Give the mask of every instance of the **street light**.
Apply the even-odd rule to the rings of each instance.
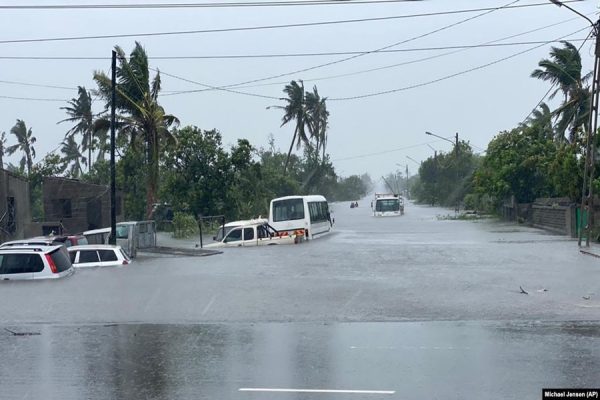
[[[455,145],[455,155],[456,183],[455,181],[456,187],[456,198],[455,213],[458,214],[459,212],[459,167],[458,163],[459,149],[459,140],[458,133],[455,134],[455,142],[453,142],[447,138],[442,137],[427,131],[426,130],[425,134],[436,137],[449,142]]]
[[[407,157],[408,159],[414,162],[419,165],[422,165],[422,162],[419,162],[415,160],[408,156]]]
[[[595,46],[595,57],[591,93],[591,101],[586,142],[586,153],[583,182],[581,210],[578,239],[578,246],[581,246],[584,227],[585,212],[587,209],[586,247],[590,247],[590,238],[594,224],[594,182],[596,143],[596,136],[598,124],[598,107],[600,99],[600,43],[598,36],[600,25],[600,19],[595,24],[589,18],[567,5],[557,0],[549,0],[554,4],[560,7],[564,7],[583,18],[591,24],[596,41]]]

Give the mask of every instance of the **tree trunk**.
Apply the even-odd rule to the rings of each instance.
[[[297,133],[297,128],[294,133],[293,139],[292,139],[290,147],[287,155],[286,162],[284,166],[283,175],[287,174],[286,173],[289,162],[294,143],[296,139]]]
[[[148,181],[147,190],[146,213],[146,219],[149,220],[152,218],[154,205],[156,202],[158,187],[158,150],[159,144],[157,139],[152,132],[148,137]]]

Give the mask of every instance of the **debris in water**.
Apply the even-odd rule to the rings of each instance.
[[[521,293],[528,295],[529,295],[529,293],[523,290],[523,289],[520,285],[519,287],[521,291]]]
[[[11,333],[15,336],[26,336],[41,335],[41,333],[37,332],[15,332],[10,330],[6,328],[3,329],[10,333]]]
[[[543,289],[538,290],[538,292],[545,292],[549,291],[545,288],[541,288]]]
[[[588,300],[591,298],[588,296],[582,296],[583,299]]]

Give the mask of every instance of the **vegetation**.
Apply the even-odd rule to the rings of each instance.
[[[294,121],[294,132],[289,150],[285,153],[276,148],[274,136],[270,135],[268,148],[257,148],[243,138],[230,148],[224,148],[221,134],[217,129],[203,130],[195,126],[180,126],[179,120],[160,105],[161,75],[149,66],[147,53],[141,44],[137,42],[128,57],[120,47],[115,47],[117,55],[116,118],[117,188],[125,193],[125,219],[139,220],[156,217],[163,218],[167,214],[171,215],[170,227],[177,238],[197,234],[199,216],[225,215],[227,220],[244,219],[267,214],[270,199],[286,195],[321,194],[331,201],[355,200],[365,196],[372,186],[369,175],[344,177],[338,176],[326,150],[330,115],[327,109],[326,98],[321,96],[316,86],[306,93],[302,81],[293,81],[283,88],[287,96],[281,105],[272,106],[283,111],[282,126]],[[61,108],[68,117],[58,122],[72,124],[59,147],[59,154],[51,154],[34,164],[36,138],[21,119],[10,131],[17,143],[6,147],[5,134],[0,139],[0,163],[3,156],[21,152],[23,156],[18,167],[10,164],[7,169],[30,178],[33,214],[36,221],[43,221],[42,181],[45,176],[65,176],[91,183],[108,185],[110,181],[109,163],[106,159],[110,122],[108,114],[111,98],[111,79],[104,72],[96,71],[92,74],[97,88],[89,92],[85,87],[78,87],[78,95]],[[93,111],[93,95],[104,102],[103,110],[97,113]],[[301,157],[292,153],[294,144],[303,150]]]
[[[561,47],[552,47],[549,57],[541,60],[530,76],[550,83],[554,89],[549,99],[561,94],[562,101],[554,111],[543,101],[526,121],[513,129],[499,133],[489,144],[485,156],[474,154],[468,144],[463,142],[459,146],[458,165],[453,152],[438,154],[436,161],[432,156],[424,162],[419,172],[419,181],[413,190],[419,193],[418,200],[422,203],[447,205],[455,204],[453,200],[457,192],[465,208],[485,212],[495,211],[506,197],[514,196],[516,203],[532,203],[536,198],[549,197],[568,197],[574,202],[580,202],[583,181],[584,145],[588,129],[587,123],[590,111],[590,73],[583,74],[580,52],[570,42],[562,42]],[[456,165],[460,181],[456,184]],[[600,189],[600,180],[596,179],[595,184]]]

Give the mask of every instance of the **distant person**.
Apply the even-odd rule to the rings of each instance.
[[[355,207],[358,207],[358,202],[356,202],[355,205]]]

